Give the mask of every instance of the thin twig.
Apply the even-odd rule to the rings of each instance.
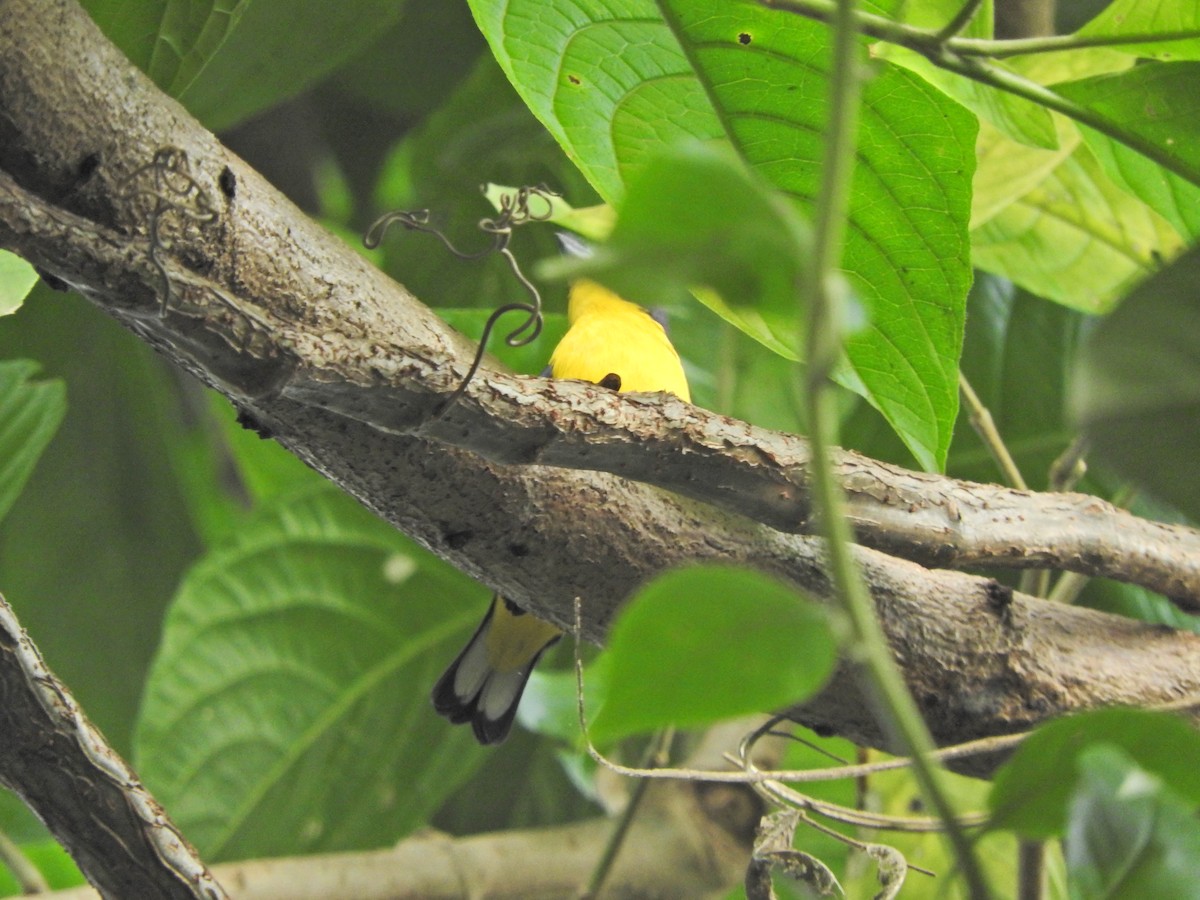
[[[471,364],[457,387],[434,411],[432,418],[441,417],[464,394],[482,364],[491,334],[501,317],[511,312],[525,312],[526,318],[504,337],[506,345],[513,348],[527,345],[537,339],[543,327],[542,299],[539,292],[522,270],[510,247],[514,229],[531,222],[547,221],[553,214],[553,198],[560,196],[544,186],[525,186],[500,196],[499,215],[495,218],[482,218],[477,227],[491,237],[491,244],[476,252],[461,251],[442,231],[430,224],[429,210],[391,211],[379,217],[368,229],[363,238],[363,245],[369,249],[378,247],[392,225],[398,224],[406,229],[431,234],[438,238],[452,254],[462,260],[474,261],[496,252],[505,259],[513,275],[530,299],[527,303],[510,303],[495,309],[486,321]],[[546,211],[535,211],[531,203],[536,199],[546,203]]]
[[[1048,487],[1051,491],[1063,492],[1072,491],[1087,472],[1086,455],[1089,446],[1085,437],[1077,436],[1071,443],[1052,463],[1049,470]]]
[[[971,23],[983,5],[984,0],[967,0],[947,25],[937,32],[937,38],[944,43],[957,35]]]
[[[585,889],[579,896],[579,900],[588,900],[598,897],[626,838],[651,783],[650,779],[637,779],[625,808],[619,818]],[[642,768],[651,769],[664,767],[669,759],[669,750],[675,735],[675,728],[660,729],[651,741],[644,755]]]
[[[999,433],[989,409],[984,405],[964,374],[959,370],[959,383],[960,391],[967,405],[969,421],[1004,476],[1007,483],[1011,486],[1021,490],[1028,490],[1028,486],[1006,445]]]
[[[1004,49],[1017,41],[970,41],[956,38],[942,43],[936,33],[906,25],[872,14],[858,13],[855,20],[860,31],[874,38],[906,47],[925,56],[936,66],[1058,112],[1115,140],[1189,181],[1196,177],[1188,164],[1153,141],[1128,131],[1118,123],[1045,87],[1010,70],[984,61],[982,55],[998,58]],[[831,0],[757,0],[763,5],[827,23],[835,21],[837,7]],[[1075,37],[1075,41],[1053,45],[1058,50],[1099,45],[1095,40]],[[1200,36],[1200,32],[1192,30],[1152,36],[1165,41]],[[1109,46],[1132,42],[1128,39],[1102,41]],[[1058,38],[1035,39],[1054,42]]]
[[[29,860],[21,850],[4,832],[0,832],[0,862],[7,867],[23,893],[28,894],[44,893],[50,891],[50,886],[38,868]]]

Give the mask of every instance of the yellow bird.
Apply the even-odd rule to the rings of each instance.
[[[551,356],[549,374],[555,378],[584,380],[624,392],[669,392],[690,403],[690,393],[681,362],[662,324],[644,308],[623,299],[598,283],[583,279],[571,284],[568,302],[568,330]],[[563,635],[557,627],[535,617],[497,593],[475,634],[434,686],[432,697],[436,711],[456,724],[470,722],[480,744],[500,743],[507,736],[529,676],[542,654]],[[578,256],[591,255],[586,242],[564,232],[558,236],[565,253]]]

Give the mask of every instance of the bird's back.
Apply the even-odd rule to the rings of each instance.
[[[643,308],[627,301],[595,282],[580,280],[572,286],[569,307],[570,328],[556,348],[550,360],[553,377],[575,379],[612,385],[623,392],[668,392],[690,402],[690,394],[680,359],[661,324]],[[612,375],[620,381],[613,385]]]

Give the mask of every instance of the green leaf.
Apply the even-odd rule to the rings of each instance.
[[[1176,254],[1181,244],[1173,228],[1150,208],[1111,182],[1086,147],[1078,146],[1022,196],[1002,208],[972,231],[974,259],[978,267],[1008,278],[1033,293],[1085,312],[1103,312],[1111,309],[1130,283],[1156,269],[1161,259]]]
[[[592,727],[592,740],[604,744],[623,736],[667,726],[696,727],[741,714],[770,711],[803,700],[822,686],[832,669],[837,651],[825,613],[791,588],[761,573],[720,566],[703,566],[669,572],[650,583],[631,600],[613,625],[607,652],[611,666],[607,700]]]
[[[8,512],[27,481],[44,449],[60,425],[66,410],[65,385],[60,381],[34,381],[33,377],[40,367],[36,363],[26,360],[0,361],[0,520]]]
[[[1054,85],[1054,91],[1104,116],[1126,133],[1168,157],[1163,164],[1182,177],[1200,186],[1200,93],[1195,89],[1200,80],[1200,62],[1148,63],[1123,72]]]
[[[1181,238],[1190,243],[1200,236],[1200,187],[1122,144],[1092,129],[1084,127],[1080,129],[1085,141],[1109,178],[1128,193],[1145,203],[1173,226]]]
[[[1078,784],[1078,759],[1090,744],[1107,743],[1121,748],[1143,768],[1169,783],[1193,808],[1200,806],[1200,769],[1194,763],[1200,753],[1200,735],[1188,722],[1168,714],[1129,709],[1107,709],[1076,715],[1050,723],[1030,736],[996,775],[989,799],[993,827],[1014,830],[1026,838],[1040,839],[1061,836],[1067,827],[1069,801]]]
[[[1086,749],[1078,760],[1080,779],[1073,797],[1065,847],[1072,897],[1197,897],[1196,873],[1200,870],[1200,835],[1195,826],[1195,804],[1184,801],[1160,778],[1142,768],[1118,747],[1103,744]]]
[[[1139,284],[1117,310],[1100,323],[1085,345],[1072,389],[1072,410],[1090,440],[1096,456],[1120,473],[1195,519],[1200,517],[1200,480],[1189,477],[1200,450],[1200,307],[1194,293],[1200,278],[1200,248],[1193,248],[1167,267]]]
[[[478,592],[468,579],[421,551],[345,495],[326,487],[272,504],[243,527],[233,541],[204,557],[186,576],[167,618],[161,647],[150,674],[136,738],[139,772],[204,855],[250,857],[380,846],[419,826],[483,758],[467,732],[449,728],[432,714],[424,691],[473,628],[478,611],[456,603],[460,596]]]
[[[359,53],[397,22],[405,6],[396,0],[358,0],[333,4],[317,0],[173,0],[133,3],[122,0],[87,0],[85,6],[109,38],[165,91],[178,99],[211,130],[222,130],[309,87]]]
[[[927,57],[907,48],[892,44],[882,44],[875,51],[876,56],[912,71],[1012,139],[1020,144],[1052,150],[1058,147],[1058,138],[1052,116],[1046,108],[1031,101],[950,72],[933,64]],[[1003,68],[1003,64],[993,60],[992,65]]]
[[[748,3],[613,1],[547,10],[538,0],[472,0],[472,8],[495,54],[517,90],[607,201],[618,201],[632,176],[662,148],[688,138],[719,139],[733,147],[759,175],[810,208],[816,195],[827,108],[829,34],[823,26]],[[843,269],[867,312],[868,326],[847,343],[856,388],[884,413],[924,468],[942,465],[957,409],[957,367],[966,291],[970,283],[966,228],[974,154],[975,118],[919,78],[895,67],[883,66],[866,86]]]
[[[973,187],[971,227],[977,229],[1039,186],[1074,152],[1080,141],[1078,131],[1064,117],[1055,117],[1057,148],[1052,150],[1016,143],[986,121],[981,123],[977,146],[978,162]]]
[[[610,239],[587,260],[559,258],[542,265],[545,274],[589,275],[601,279],[621,294],[649,306],[669,306],[689,288],[708,288],[695,293],[710,308],[751,336],[793,360],[799,357],[803,343],[804,310],[795,291],[803,262],[811,256],[812,236],[789,202],[749,173],[736,158],[704,144],[686,143],[655,157],[632,181]]]
[[[1113,45],[1114,49],[1142,57],[1153,57],[1161,59],[1200,59],[1200,6],[1192,2],[1178,2],[1174,0],[1115,0],[1077,32],[1080,36],[1100,37],[1144,36],[1158,34],[1181,37],[1181,32],[1187,32],[1185,39],[1168,41],[1144,40]]]
[[[93,19],[114,43],[165,92],[177,96],[197,77],[238,24],[242,16],[252,4],[250,0],[203,0],[196,2],[181,0],[154,0],[132,4],[126,0],[83,0],[83,5]]]
[[[37,282],[39,276],[31,265],[11,252],[0,250],[0,316],[8,315],[18,310],[26,297]]]
[[[186,0],[168,0],[164,8],[146,72],[168,95],[179,97],[195,82],[226,40],[238,27],[240,19],[254,4],[247,0],[213,0],[197,3]]]
[[[1137,586],[1105,579],[1090,579],[1077,604],[1154,624],[1165,625],[1175,629],[1191,631],[1200,635],[1200,617],[1186,613],[1165,597]]]

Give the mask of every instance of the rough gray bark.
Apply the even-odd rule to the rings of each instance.
[[[103,896],[121,898],[154,897],[166,900],[220,900],[226,896],[193,849],[133,773],[86,718],[64,686],[51,674],[5,601],[0,597],[0,750],[0,782],[23,798],[74,858]]]
[[[670,399],[618,395],[587,385],[516,377],[488,368],[445,416],[433,414],[467,368],[473,349],[409,294],[304,216],[127,63],[71,0],[8,0],[0,4],[0,245],[17,251],[52,277],[81,292],[172,359],[230,397],[247,418],[430,550],[548,619],[570,623],[574,597],[582,597],[585,635],[600,639],[614,610],[638,583],[666,567],[698,560],[740,561],[782,575],[818,597],[829,596],[818,540],[808,536],[807,447],[800,438],[763,431]],[[1200,638],[1014,594],[987,579],[920,565],[1047,567],[1125,578],[1195,603],[1200,596],[1200,537],[1192,530],[1144,522],[1091,497],[1023,493],[904,471],[846,452],[837,463],[864,546],[858,553],[891,645],[936,738],[943,743],[1022,729],[1054,714],[1105,704],[1151,705],[1194,695],[1200,685]],[[889,746],[845,667],[820,696],[796,712],[797,719],[873,746]]]

